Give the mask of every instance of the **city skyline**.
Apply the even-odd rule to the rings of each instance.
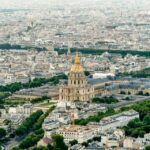
[[[125,150],[130,149],[139,150],[150,150],[150,0],[23,0],[0,0],[0,150],[62,150],[91,150],[95,149],[108,150]]]

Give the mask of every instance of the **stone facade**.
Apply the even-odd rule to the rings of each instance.
[[[77,126],[77,125],[73,127],[72,125],[68,125],[64,126],[60,128],[57,131],[56,129],[56,133],[63,136],[64,138],[65,143],[68,143],[73,140],[77,140],[79,142],[77,143],[82,143],[88,141],[90,139],[99,135],[99,127],[94,126],[90,125],[92,126]]]
[[[66,84],[61,84],[59,90],[59,100],[62,101],[74,101],[76,100],[85,101],[92,100],[90,99],[94,98],[94,88],[93,86],[88,84],[87,81],[86,77],[84,73],[84,70],[80,63],[79,57],[77,51],[75,56],[74,63],[72,66],[68,75],[68,83]]]

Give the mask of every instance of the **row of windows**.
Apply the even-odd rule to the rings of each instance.
[[[83,94],[81,93],[86,94],[90,94],[87,92],[94,92],[94,90],[92,89],[88,89],[86,90],[78,90],[77,93],[80,94],[78,93]],[[73,93],[75,92],[70,89],[68,89],[68,92],[62,89],[61,92],[64,93],[62,92],[67,92],[68,94]]]
[[[70,83],[75,85],[84,84],[84,81],[82,80],[71,80]]]
[[[78,135],[80,134],[77,132],[70,132],[64,133],[66,132],[60,132],[60,134],[62,134],[66,136],[67,135],[75,135],[73,136]]]
[[[88,100],[95,97],[93,96],[95,95],[90,95],[92,96],[85,97],[79,98],[81,97],[72,98],[68,98],[68,100],[71,100],[69,101],[74,100]],[[64,100],[64,99],[67,100],[66,97],[61,96],[61,99]]]
[[[70,77],[83,77],[83,74],[69,74]]]

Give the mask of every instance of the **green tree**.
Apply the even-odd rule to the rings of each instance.
[[[147,93],[145,93],[145,96],[150,96],[150,95],[147,91]]]
[[[132,94],[130,93],[132,92],[128,91],[128,95]]]
[[[146,115],[144,118],[144,120],[143,120],[146,125],[150,125],[150,115]]]
[[[131,99],[128,97],[126,97],[125,100],[129,101]]]
[[[142,125],[143,125],[141,121],[137,118],[132,120],[128,123],[128,127],[132,128],[136,128],[141,126]]]
[[[139,130],[139,135],[142,139],[144,137],[145,131],[141,130],[140,132]]]
[[[77,140],[73,140],[69,142],[71,145],[72,146],[78,144],[78,141]]]
[[[90,74],[90,72],[88,71],[84,71],[85,76],[89,76]]]
[[[99,141],[100,142],[101,141],[101,137],[100,136],[98,137],[94,137],[93,140],[95,141]]]
[[[53,150],[53,146],[50,144],[49,143],[47,147],[48,149],[49,150]]]
[[[9,84],[5,86],[0,86],[0,92],[4,92],[13,93],[19,90],[24,89],[37,87],[42,86],[42,85],[50,82],[50,83],[56,85],[54,84],[58,84],[60,79],[67,79],[67,76],[65,74],[62,74],[55,76],[48,79],[42,78],[35,78],[32,82],[31,80],[27,83],[23,83],[17,82]],[[4,96],[6,97],[9,95],[7,94]]]
[[[119,102],[117,98],[110,96],[111,97],[106,97],[102,98],[96,97],[92,99],[92,102],[95,103],[107,103],[108,104],[115,103]]]
[[[53,135],[52,138],[54,150],[68,150],[68,148],[64,142],[64,140],[63,136],[59,135],[55,134],[57,135]]]
[[[126,56],[128,54],[134,55],[138,55],[148,57],[150,57],[150,52],[148,51],[144,51],[130,50],[109,50],[95,49],[86,48],[83,48],[79,49],[79,53],[80,52],[84,54],[88,54],[97,55],[104,54],[102,53],[107,52],[113,54],[121,54],[122,56]],[[67,52],[67,49],[63,48],[65,49],[59,48],[55,48],[54,50],[58,52],[59,54],[63,54]],[[75,48],[71,48],[71,51],[74,52],[77,50]]]
[[[80,145],[87,147],[88,147],[88,143],[86,142],[84,142]]]
[[[150,133],[150,108],[149,110],[150,106],[150,101],[148,100],[143,102],[142,102],[126,108],[125,108],[121,110],[126,110],[133,109],[138,112],[139,112],[140,116],[140,119],[137,118],[130,121],[127,125],[127,126],[124,127],[125,133],[127,136],[138,137],[144,137],[145,132],[146,133]]]
[[[27,134],[31,129],[34,125],[35,123],[40,117],[43,113],[43,111],[41,110],[37,110],[37,111],[31,114],[30,117],[29,117],[16,129],[16,133],[19,137],[20,136]]]
[[[10,150],[23,150],[18,147],[14,147]]]
[[[2,128],[0,128],[0,139],[4,138],[6,135],[6,130]]]
[[[133,130],[131,134],[131,136],[137,138],[139,135],[139,131],[137,130]]]
[[[6,119],[2,122],[6,125],[9,125],[11,122],[11,120]]]
[[[38,136],[34,134],[32,134],[28,136],[20,143],[19,148],[23,149],[27,149],[37,144],[37,143],[41,138],[41,136]]]
[[[147,145],[145,148],[145,150],[150,150],[150,145]]]

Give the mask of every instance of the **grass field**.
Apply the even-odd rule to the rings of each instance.
[[[25,99],[6,99],[5,102],[6,105],[21,105],[27,102]]]
[[[49,107],[57,103],[51,102],[48,103],[48,102],[45,103],[40,103],[39,106],[44,107]]]

